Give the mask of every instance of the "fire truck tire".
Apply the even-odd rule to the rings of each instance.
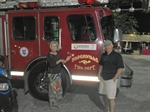
[[[40,83],[40,80],[42,76],[42,74],[44,74],[46,66],[46,62],[45,64],[46,61],[42,61],[38,63],[30,70],[29,78],[28,79],[29,87],[29,91],[32,96],[40,100],[47,101],[48,101],[48,93],[47,95],[48,91],[47,91],[48,89],[46,88],[45,90],[43,84]],[[61,71],[63,91],[63,94],[64,96],[69,87],[70,83],[70,79],[67,72],[63,67]],[[39,86],[43,85],[42,86],[42,87]],[[42,89],[43,87],[43,91]]]
[[[32,96],[40,100],[48,101],[46,100],[48,100],[47,89],[48,88],[43,88],[43,84],[41,84],[40,80],[42,77],[45,71],[46,65],[46,61],[43,61],[39,62],[35,65],[34,66],[30,71],[28,79],[29,91]]]

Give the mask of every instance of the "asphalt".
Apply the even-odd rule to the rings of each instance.
[[[134,71],[133,78],[133,83],[132,87],[127,89],[128,88],[122,88],[120,94],[119,94],[117,99],[116,100],[116,112],[150,112],[150,78],[150,55],[123,55],[124,63],[125,63]]]

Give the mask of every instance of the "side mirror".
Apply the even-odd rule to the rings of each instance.
[[[4,63],[4,56],[2,55],[0,55],[0,67],[2,67]]]
[[[116,28],[115,30],[114,28],[114,38],[113,42],[116,43],[119,41],[122,41],[122,32],[120,28]]]

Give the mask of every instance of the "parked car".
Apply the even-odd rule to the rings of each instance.
[[[122,51],[123,53],[128,54],[132,54],[133,53],[133,49],[129,48],[124,48]]]
[[[15,89],[12,88],[12,84],[10,78],[11,80],[10,76],[9,71],[4,68],[2,68],[2,67],[4,63],[4,56],[0,55],[0,65],[1,63],[0,68],[0,112],[18,112],[18,107],[17,100],[16,96],[17,98],[17,93]]]

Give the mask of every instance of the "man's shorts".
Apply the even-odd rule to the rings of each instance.
[[[114,79],[109,80],[105,80],[101,79],[99,89],[99,93],[103,95],[105,95],[109,98],[107,99],[115,99],[116,95],[117,85],[117,81],[118,81],[117,79],[115,83],[113,80]]]

